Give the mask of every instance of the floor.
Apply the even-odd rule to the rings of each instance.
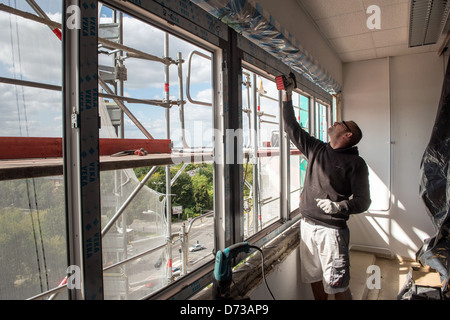
[[[396,258],[388,258],[378,257],[374,254],[360,251],[351,251],[351,275],[350,288],[352,292],[354,300],[397,300],[397,295],[405,284],[407,275],[410,267],[418,263],[414,261],[403,261]],[[379,273],[380,277],[376,278]]]

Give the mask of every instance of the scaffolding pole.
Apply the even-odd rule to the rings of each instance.
[[[171,192],[171,178],[170,167],[168,164],[165,168],[166,176],[166,206],[167,228],[166,235],[167,249],[166,253],[167,257],[167,278],[168,282],[172,282],[172,235],[171,237],[172,232],[171,215],[172,217]],[[170,77],[169,73],[170,69],[170,64],[165,64],[165,101],[167,104],[170,100]],[[169,107],[166,111],[166,138],[170,140],[170,110]],[[166,31],[165,35],[164,46],[164,55],[167,60],[169,60],[169,35]]]

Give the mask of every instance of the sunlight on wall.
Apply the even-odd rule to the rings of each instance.
[[[415,225],[414,219],[404,219],[409,213],[407,208],[397,196],[391,193],[387,184],[369,167],[369,172],[370,188],[372,203],[368,211],[359,215],[351,216],[348,224],[352,233],[351,243],[353,248],[361,247],[361,249],[382,253],[389,252],[393,257],[395,255],[413,259],[424,239],[428,238],[429,234]]]
[[[376,174],[369,165],[369,173],[370,193],[372,202],[370,208],[369,206],[369,211],[383,211],[388,212],[390,205],[390,191],[388,187],[385,182],[383,182],[381,178]]]

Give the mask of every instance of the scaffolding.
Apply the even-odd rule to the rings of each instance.
[[[197,224],[208,225],[212,248],[223,247],[232,240],[229,236],[231,222],[224,211],[245,212],[242,227],[235,228],[233,237],[253,237],[264,229],[274,233],[270,236],[257,235],[257,241],[268,241],[291,224],[274,227],[280,216],[278,212],[290,213],[288,195],[298,192],[300,188],[289,190],[290,178],[282,182],[280,177],[289,177],[290,155],[302,159],[298,150],[291,150],[286,138],[279,133],[284,131],[283,124],[277,115],[263,111],[264,100],[270,101],[279,109],[281,99],[267,94],[262,85],[261,71],[245,63],[246,71],[234,67],[236,75],[227,75],[230,87],[235,76],[242,76],[242,92],[247,98],[247,108],[237,109],[247,121],[247,144],[242,148],[243,172],[229,165],[215,164],[215,178],[226,175],[238,186],[241,180],[249,192],[248,198],[237,200],[216,193],[229,192],[234,186],[218,183],[215,195],[215,203],[225,200],[225,206],[209,211],[189,221],[178,224],[175,232],[172,223],[172,187],[189,163],[213,163],[221,152],[226,154],[228,146],[215,148],[190,144],[186,136],[186,103],[210,108],[215,127],[224,132],[221,114],[215,110],[217,101],[216,92],[210,103],[192,98],[191,82],[193,59],[198,58],[211,65],[211,74],[222,68],[214,55],[193,49],[185,62],[181,52],[170,58],[169,32],[164,32],[164,53],[162,58],[124,44],[123,25],[124,13],[111,5],[112,22],[98,24],[98,35],[82,37],[75,32],[60,33],[64,26],[51,20],[34,0],[27,0],[35,15],[0,3],[0,11],[47,26],[62,43],[63,51],[64,76],[62,86],[4,77],[0,77],[0,83],[61,92],[64,100],[64,137],[48,140],[40,137],[37,144],[46,151],[43,157],[40,149],[31,159],[29,149],[21,156],[3,157],[0,166],[0,181],[24,179],[32,181],[51,176],[63,176],[66,190],[65,204],[67,213],[68,248],[78,248],[69,254],[69,265],[83,265],[95,271],[90,275],[98,280],[80,293],[70,288],[70,274],[55,287],[41,285],[40,294],[34,295],[29,299],[57,299],[69,291],[69,298],[80,299],[85,298],[134,299],[149,296],[179,279],[183,278],[195,268],[213,260],[213,252],[196,253],[193,261],[195,249],[190,244],[197,239],[193,234]],[[150,61],[164,66],[164,97],[160,99],[134,98],[125,95],[128,76],[127,64],[129,60]],[[166,137],[157,140],[126,104],[136,104],[164,109]],[[125,115],[146,139],[137,139],[136,144],[151,143],[152,152],[145,157],[135,154],[119,157],[112,155],[125,149],[123,141],[130,144],[132,139],[125,139]],[[172,146],[170,110],[179,107],[179,121],[181,129],[181,147]],[[160,167],[165,167],[165,193],[159,193],[146,185]],[[171,100],[170,83],[170,67],[176,67],[178,87],[178,100]],[[92,6],[99,5],[95,10],[85,9],[82,13],[97,23],[104,4],[91,0]],[[150,222],[151,227],[137,223],[130,226],[126,217],[137,211]],[[238,114],[231,114],[224,122],[226,128],[239,129]],[[264,123],[272,126],[270,141],[261,137],[261,127]],[[132,168],[151,167],[140,181]],[[64,10],[77,1],[64,1],[63,18],[65,22],[70,11]],[[30,140],[15,139],[14,143],[19,149],[30,144]],[[99,56],[112,57],[113,65],[101,65]],[[82,99],[85,104],[93,106],[93,111],[77,109]],[[211,75],[213,93],[217,91],[217,75]],[[171,178],[171,166],[181,163],[179,170]],[[175,263],[173,253],[179,247],[179,264]],[[139,234],[147,233],[153,236],[141,238],[134,236],[140,227]],[[279,171],[278,182],[271,177],[271,170]],[[291,217],[286,213],[280,220],[284,225]],[[187,63],[186,84],[183,80],[183,66]],[[225,218],[223,230],[219,228],[217,220]],[[107,187],[100,185],[100,181],[113,181]],[[246,174],[250,167],[253,178],[250,182]],[[59,145],[51,155],[49,146]],[[240,163],[239,155],[234,155],[234,163]],[[38,257],[45,257],[43,245]],[[149,271],[149,265],[153,273],[144,275],[143,270]],[[77,237],[84,239],[81,244],[74,241]],[[109,194],[98,193],[108,187]],[[99,216],[89,215],[90,211],[97,211]],[[240,99],[240,93],[235,93],[234,99]],[[154,146],[161,142],[161,151]],[[79,81],[92,78],[98,81]],[[186,88],[186,101],[182,88]],[[128,149],[140,149],[134,145]],[[208,275],[202,281],[209,282]],[[86,150],[95,150],[87,155]],[[46,261],[37,261],[40,266]]]

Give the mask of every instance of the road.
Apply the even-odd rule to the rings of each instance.
[[[105,298],[112,299],[138,299],[149,294],[153,291],[167,284],[165,248],[146,255],[122,266],[114,268],[105,273],[104,281],[105,291]],[[214,247],[214,220],[213,216],[208,216],[195,221],[191,228],[189,236],[189,245],[201,244],[205,249],[194,252],[188,252],[188,262],[189,260],[188,272],[198,267],[214,258],[212,251]],[[165,243],[165,237],[154,232],[162,233],[161,228],[156,228],[152,225],[144,221],[136,221],[129,227],[134,230],[131,232],[132,236],[127,247],[127,254],[128,258]],[[104,244],[104,259],[112,259],[112,261],[106,263],[114,263],[120,258],[122,261],[123,241],[119,235],[119,238]],[[172,248],[172,267],[181,269],[181,265],[180,242],[179,237],[175,237]],[[172,223],[172,234],[179,234],[182,222]],[[175,272],[174,275],[178,276],[180,272]]]

